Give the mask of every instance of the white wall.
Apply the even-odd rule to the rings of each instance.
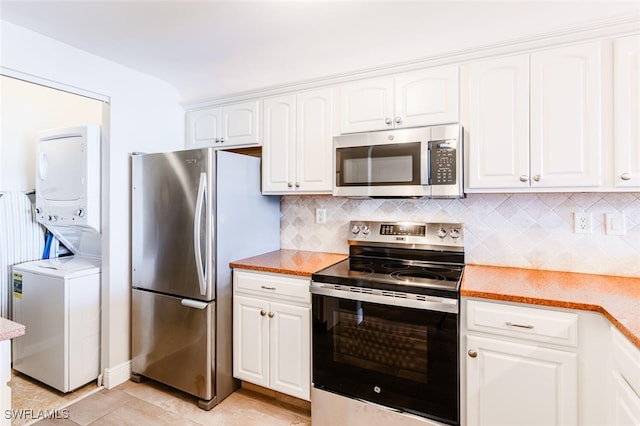
[[[130,168],[129,152],[144,151],[149,152],[179,149],[184,147],[184,111],[178,103],[178,95],[174,88],[159,80],[129,69],[7,22],[0,21],[0,36],[2,52],[1,65],[9,69],[107,96],[110,100],[110,123],[103,123],[111,129],[103,162],[103,301],[103,340],[106,348],[103,352],[103,364],[106,368],[115,369],[130,360]]]
[[[102,102],[96,100],[8,77],[0,76],[0,120],[2,124],[0,132],[0,191],[30,191],[35,189],[35,156],[37,132],[48,129],[93,124],[102,124]]]

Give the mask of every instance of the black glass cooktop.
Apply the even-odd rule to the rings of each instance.
[[[392,291],[457,298],[464,266],[441,264],[421,261],[363,257],[350,257],[350,258],[312,274],[312,281],[317,282]]]

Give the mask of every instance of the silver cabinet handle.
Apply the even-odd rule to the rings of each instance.
[[[623,173],[620,177],[622,180],[627,181],[631,180],[631,174],[629,173]]]
[[[260,311],[260,315],[264,317],[267,313],[266,311],[262,310]]]
[[[521,182],[527,182],[529,179],[527,175],[521,175],[519,179],[520,179]]]
[[[269,318],[273,318],[274,317],[274,313],[273,312],[269,312],[268,316]]]
[[[385,124],[390,125],[393,123],[392,119],[389,117],[388,116],[385,120]]]
[[[474,358],[476,358],[478,354],[477,353],[475,350],[469,350],[468,353],[469,357]]]
[[[262,285],[261,288],[267,290],[276,290],[276,288],[274,287],[270,287]]]
[[[539,182],[541,179],[541,175],[535,175],[534,177],[534,181]]]
[[[535,327],[532,325],[527,325],[514,323],[507,321],[509,322],[505,322],[505,326],[506,325],[510,327],[515,327],[528,329],[532,329]]]
[[[400,124],[402,122],[402,118],[399,116],[395,117],[395,120],[394,120],[396,124]]]

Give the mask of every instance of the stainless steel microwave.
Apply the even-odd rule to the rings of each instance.
[[[463,127],[458,124],[438,126],[352,134],[334,137],[335,161],[335,181],[333,195],[340,196],[367,197],[408,197],[463,198]]]

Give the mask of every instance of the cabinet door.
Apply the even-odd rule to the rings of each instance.
[[[458,66],[422,70],[400,74],[395,77],[395,114],[393,118],[396,127],[413,127],[439,124],[454,123],[459,121],[458,104],[459,87],[458,82]]]
[[[601,185],[602,91],[602,67],[600,42],[586,44],[555,49],[537,53],[531,55],[531,163],[532,187],[592,187]]]
[[[262,192],[267,193],[287,193],[295,190],[295,111],[295,105],[296,99],[294,95],[289,95],[265,99],[263,103],[264,109],[264,140],[262,152]]]
[[[222,107],[222,129],[220,147],[228,147],[242,145],[260,145],[259,134],[259,101],[251,101]]]
[[[495,426],[530,425],[562,426],[577,425],[577,354],[505,341],[474,336],[467,336],[466,346],[467,412],[467,425]]]
[[[640,187],[640,36],[636,35],[618,39],[614,41],[614,119],[615,181],[617,187]]]
[[[466,148],[468,165],[468,188],[529,188],[529,55],[520,55],[479,62],[465,66],[464,72],[463,96],[467,110],[465,121],[467,134]]]
[[[310,308],[272,302],[270,314],[274,314],[270,321],[270,360],[271,388],[278,391],[306,400],[310,400],[310,329],[311,325],[310,314]]]
[[[331,193],[333,186],[333,143],[332,108],[333,102],[332,89],[322,89],[297,95],[296,114],[296,177],[294,185],[299,184],[299,191],[307,193]]]
[[[383,77],[358,81],[342,85],[340,89],[340,101],[341,133],[348,133],[390,129],[394,127],[393,119],[394,115],[394,80],[390,77]]]
[[[265,300],[234,295],[233,324],[233,367],[234,377],[269,388],[269,319],[267,314],[269,310],[269,304]]]
[[[614,371],[613,370],[612,375],[614,383],[614,419],[613,424],[616,426],[635,426],[640,425],[640,398],[618,372]]]
[[[215,147],[219,145],[222,109],[218,107],[188,112],[187,117],[187,148]]]

